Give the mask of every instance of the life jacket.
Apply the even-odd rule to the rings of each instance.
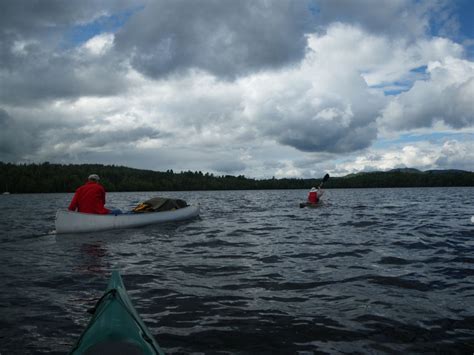
[[[318,203],[318,195],[317,191],[310,191],[308,195],[308,202],[314,204]]]

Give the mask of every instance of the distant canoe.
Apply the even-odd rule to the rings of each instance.
[[[4,192],[1,194],[5,195],[9,195],[11,193],[9,192]]]
[[[153,224],[167,222],[177,221],[189,219],[198,216],[200,208],[199,205],[193,205],[169,211],[142,213],[128,213],[115,215],[111,214],[102,215],[98,214],[90,214],[68,211],[70,210],[58,210],[56,214],[55,227],[56,225],[56,234],[67,233],[74,233],[91,232],[115,229],[137,227]]]

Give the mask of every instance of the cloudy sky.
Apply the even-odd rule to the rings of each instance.
[[[113,164],[153,170],[196,171],[261,178],[272,177],[320,177],[327,172],[335,176],[356,172],[408,167],[422,169],[474,169],[474,1],[468,0],[148,0],[60,0],[4,0],[0,7],[0,161],[22,163],[40,162]]]

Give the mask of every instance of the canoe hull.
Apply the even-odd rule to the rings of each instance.
[[[158,223],[177,221],[193,218],[199,215],[199,205],[195,206],[194,205],[170,211],[143,213],[122,214],[116,215],[111,214],[107,215],[90,214],[61,210],[57,211],[55,220],[56,234],[67,233],[76,233],[100,231],[114,229],[138,227]]]

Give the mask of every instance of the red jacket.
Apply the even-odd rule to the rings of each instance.
[[[100,184],[92,181],[88,181],[87,183],[77,189],[73,198],[68,208],[69,210],[74,211],[78,210],[78,212],[86,213],[99,214],[106,214],[110,213],[110,210],[104,207],[105,203],[105,191],[104,187]]]
[[[308,195],[308,202],[314,204],[316,204],[318,201],[318,195],[317,191],[310,191]]]

